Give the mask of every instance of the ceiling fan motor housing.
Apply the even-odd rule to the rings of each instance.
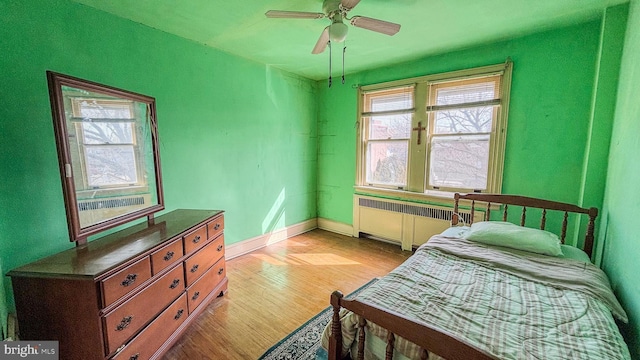
[[[331,18],[333,13],[340,13],[340,7],[341,1],[339,0],[324,0],[323,3],[323,11],[327,16]]]

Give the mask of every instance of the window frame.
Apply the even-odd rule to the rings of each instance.
[[[376,112],[369,108],[369,104],[365,101],[363,104],[362,118],[367,119],[368,123],[376,116],[409,115],[411,124],[413,121],[413,115],[415,112],[415,92],[412,84],[411,86],[397,87],[390,91],[387,89],[376,90],[369,93],[380,93],[381,96],[406,93],[410,94],[410,107],[402,109]],[[407,143],[407,168],[411,162],[411,152],[410,148],[411,142],[411,134],[409,131],[409,138],[401,137],[382,139],[372,139],[370,135],[370,127],[368,126],[363,129],[365,133],[365,142],[363,146],[365,153],[368,153],[367,149],[371,143],[379,143],[386,142],[403,143]],[[408,182],[408,178],[406,178],[405,183],[398,186],[400,184],[394,184],[374,183],[377,188],[402,189],[406,188]],[[365,166],[364,171],[364,177],[365,183],[368,178],[366,168]],[[363,94],[363,99],[367,98],[367,94]],[[408,88],[412,91],[407,91]]]
[[[508,58],[505,63],[468,69],[362,86],[358,87],[357,115],[356,182],[355,188],[358,193],[398,196],[416,199],[422,199],[430,197],[443,198],[452,198],[455,192],[501,193],[504,165],[512,70],[513,64]],[[489,165],[486,190],[469,189],[450,187],[435,188],[429,185],[429,166],[432,139],[434,139],[435,111],[429,111],[430,85],[483,78],[500,75],[499,104],[494,112],[495,119],[490,133],[489,158]],[[417,145],[417,131],[411,131],[407,175],[408,182],[406,188],[388,187],[366,183],[366,163],[369,119],[365,110],[365,95],[374,92],[414,86],[414,111],[412,115],[411,129],[417,127],[419,122],[428,130],[422,130],[422,143]]]
[[[85,139],[84,122],[80,121],[74,122],[76,138],[75,144],[78,148],[81,155],[78,159],[82,175],[83,188],[78,191],[108,191],[111,189],[115,189],[139,187],[144,187],[147,185],[142,177],[143,166],[137,161],[140,152],[138,147],[137,130],[135,126],[135,110],[133,106],[133,102],[129,101],[94,98],[77,97],[71,100],[71,107],[74,118],[82,118],[82,107],[81,102],[88,100],[107,106],[119,105],[128,108],[131,118],[124,118],[115,120],[105,120],[104,122],[131,123],[131,143],[105,144],[88,144]],[[112,146],[126,146],[132,149],[134,156],[134,163],[136,174],[136,182],[114,184],[112,185],[91,185],[89,180],[88,169],[87,151],[84,149],[93,148],[102,148]],[[96,119],[100,122],[100,117]]]

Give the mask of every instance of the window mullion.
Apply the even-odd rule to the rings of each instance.
[[[415,104],[415,109],[421,109],[414,112],[412,118],[412,127],[409,150],[408,182],[407,187],[409,191],[418,192],[424,192],[426,181],[425,177],[426,161],[426,146],[430,132],[429,130],[430,126],[426,111],[427,87],[426,83],[419,83],[416,85],[414,98]],[[419,132],[420,133],[421,143],[417,144]],[[413,130],[419,128],[426,127],[426,130]]]

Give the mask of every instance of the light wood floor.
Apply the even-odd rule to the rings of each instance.
[[[314,230],[228,261],[227,272],[229,287],[227,294],[211,303],[162,360],[177,359],[243,359],[256,359],[269,348],[302,324],[328,306],[331,292],[337,289],[348,294],[373,278],[384,275],[408,258],[412,253],[401,251],[400,246],[372,240],[352,238],[321,230]]]

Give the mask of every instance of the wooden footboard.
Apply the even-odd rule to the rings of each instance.
[[[422,348],[421,358],[426,360],[431,352],[448,360],[459,360],[493,359],[484,352],[459,340],[456,336],[445,331],[435,329],[426,324],[418,323],[398,313],[373,306],[354,300],[346,300],[340,291],[334,291],[331,296],[331,304],[333,308],[333,315],[329,348],[329,360],[340,360],[343,341],[339,312],[341,308],[349,310],[361,317],[358,327],[363,330],[368,320],[387,330],[387,339],[386,360],[392,359],[395,340],[396,336],[402,337]],[[584,250],[590,257],[592,252],[594,236],[594,223],[598,212],[597,208],[583,208],[570,204],[519,196],[487,194],[470,194],[462,195],[456,193],[452,224],[457,224],[458,218],[459,199],[470,201],[471,215],[472,220],[477,201],[487,205],[485,211],[486,216],[485,220],[489,220],[493,204],[502,205],[502,220],[507,222],[507,212],[510,204],[521,207],[520,225],[524,227],[527,208],[542,209],[540,223],[540,229],[545,229],[548,210],[564,212],[559,238],[564,242],[567,230],[568,213],[585,214],[589,216],[584,244]],[[358,331],[358,360],[364,359],[365,331]]]
[[[364,359],[364,348],[366,332],[362,330],[368,321],[377,324],[388,331],[385,360],[392,360],[395,338],[396,336],[400,336],[422,348],[421,359],[428,360],[428,353],[432,352],[448,360],[487,360],[492,358],[480,350],[459,340],[453,335],[436,330],[424,324],[417,323],[398,313],[392,312],[354,300],[345,299],[340,291],[334,291],[331,296],[331,304],[333,308],[333,314],[328,356],[328,360],[341,360],[342,334],[339,312],[341,308],[348,309],[362,318],[359,324],[360,330],[358,336],[358,360]]]

